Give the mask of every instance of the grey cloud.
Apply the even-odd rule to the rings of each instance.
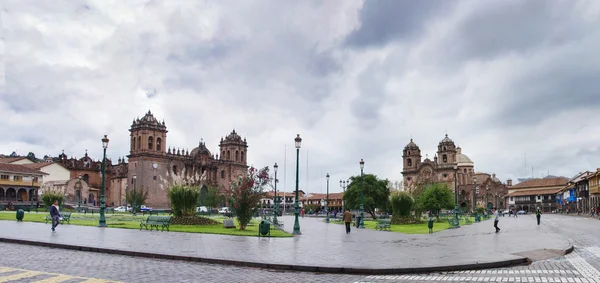
[[[427,23],[433,16],[442,11],[447,11],[452,4],[447,1],[410,1],[375,0],[371,1],[365,1],[363,6],[359,13],[361,26],[348,35],[346,39],[346,44],[350,46],[359,47],[377,46],[384,45],[397,40],[403,40],[412,39],[419,36],[423,31]]]
[[[371,128],[376,126],[380,118],[380,112],[383,107],[386,100],[386,93],[385,89],[386,77],[384,73],[378,68],[381,68],[381,64],[374,63],[362,72],[357,79],[358,95],[352,103],[352,112],[359,125],[365,128]]]

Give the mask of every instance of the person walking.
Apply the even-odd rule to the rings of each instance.
[[[58,204],[58,200],[55,200],[53,204],[50,209],[50,213],[52,221],[52,231],[54,232],[60,221],[60,217],[61,217],[59,210]]]
[[[347,235],[349,232],[350,234],[351,228],[350,228],[352,220],[352,215],[349,209],[346,209],[343,216],[343,220],[345,223],[346,231]]]
[[[536,211],[537,225],[540,225],[541,213],[540,209],[541,208],[537,207]]]
[[[500,230],[499,226],[498,228],[499,217],[498,212],[494,206],[492,209],[492,210],[494,218],[494,226],[496,230],[496,232],[497,234]]]

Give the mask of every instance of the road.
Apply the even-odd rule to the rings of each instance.
[[[292,281],[301,282],[445,282],[566,282],[600,282],[600,220],[574,216],[544,215],[542,219],[542,225],[548,225],[556,232],[570,237],[576,246],[575,251],[569,255],[535,262],[529,265],[519,266],[510,268],[427,274],[374,276],[275,271],[261,269],[176,261],[141,258],[20,245],[0,243],[0,282],[184,282],[254,282],[265,281],[288,282]],[[536,224],[533,216],[520,216],[519,221],[531,220],[532,225]],[[514,220],[504,217],[501,222]]]

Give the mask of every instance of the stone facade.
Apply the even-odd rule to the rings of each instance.
[[[474,165],[470,158],[462,153],[461,148],[456,146],[454,142],[446,135],[444,139],[438,143],[438,150],[433,160],[426,158],[422,160],[421,151],[419,147],[412,139],[405,147],[403,151],[403,171],[404,187],[411,191],[421,185],[436,183],[443,183],[453,190],[455,188],[454,183],[455,165],[456,169],[457,186],[466,185],[473,185],[473,177],[475,176]]]
[[[174,184],[205,185],[217,186],[225,193],[229,188],[230,183],[247,172],[247,142],[238,135],[234,130],[226,137],[221,139],[219,146],[221,155],[210,153],[202,139],[192,151],[167,147],[167,128],[164,122],[159,122],[149,110],[143,118],[134,120],[130,129],[130,149],[127,179],[129,189],[133,188],[147,190],[149,195],[146,204],[151,207],[164,208],[171,207],[166,193],[168,188]]]

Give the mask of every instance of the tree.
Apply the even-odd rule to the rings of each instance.
[[[422,210],[428,210],[435,215],[439,220],[439,212],[443,209],[452,209],[454,206],[454,197],[452,191],[445,184],[435,183],[428,186],[425,190],[419,197],[417,201],[417,206]]]
[[[264,188],[270,181],[269,172],[269,168],[265,167],[261,169],[250,167],[246,176],[241,177],[236,181],[231,183],[229,194],[230,198],[230,202],[233,206],[233,211],[235,214],[240,225],[240,230],[245,230],[246,227],[259,207],[260,199],[265,196]]]
[[[42,194],[41,198],[43,202],[46,207],[51,206],[57,199],[59,207],[60,205],[61,207],[64,201],[64,194],[57,191],[47,190]]]
[[[358,176],[354,176],[350,178],[351,182],[348,187],[343,197],[346,208],[353,209],[359,209],[361,201],[361,192],[363,189],[363,178],[364,180],[364,190],[363,194],[364,198],[364,211],[370,214],[376,220],[375,208],[386,209],[389,203],[389,198],[390,192],[387,186],[388,184],[388,180],[379,180],[376,175],[370,174],[364,174],[364,177]]]
[[[200,190],[198,187],[181,185],[175,185],[170,187],[168,191],[168,197],[169,197],[174,216],[176,217],[185,216],[194,216],[196,213],[196,205],[200,195]]]
[[[394,216],[398,215],[399,216],[409,216],[412,210],[413,205],[414,201],[412,197],[409,193],[397,191],[391,194],[391,204]]]
[[[147,199],[148,195],[148,191],[143,189],[143,186],[142,188],[136,189],[135,192],[135,196],[136,212],[139,212],[140,210],[141,205],[144,205]],[[134,190],[129,189],[126,193],[126,201],[129,205],[133,206],[134,202]]]
[[[203,205],[204,205],[210,208],[214,208],[225,202],[224,201],[225,199],[223,195],[221,195],[219,191],[219,187],[215,186],[208,186],[207,189]]]

